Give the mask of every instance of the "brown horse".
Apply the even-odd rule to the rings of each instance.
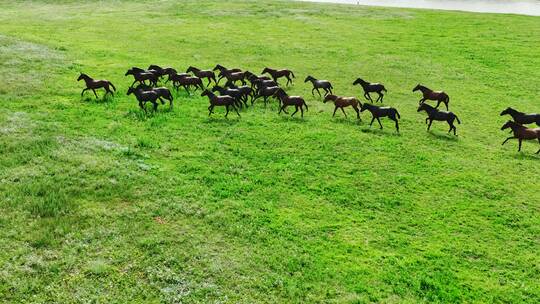
[[[420,99],[419,104],[423,103],[427,100],[432,100],[437,101],[437,103],[436,107],[437,109],[442,101],[445,105],[447,110],[449,109],[448,106],[450,99],[448,95],[443,91],[434,91],[422,85],[418,84],[413,90],[413,92],[420,90],[421,91],[423,95],[422,99]]]
[[[201,96],[208,96],[210,102],[210,106],[208,107],[209,113],[209,117],[213,112],[213,110],[215,106],[225,106],[226,108],[226,112],[225,117],[227,117],[229,112],[229,108],[232,107],[236,112],[239,117],[241,116],[235,106],[235,99],[229,95],[217,96],[215,94],[208,90],[204,90]]]
[[[162,105],[166,102],[162,99],[165,99],[169,101],[170,110],[171,109],[173,108],[173,97],[169,89],[165,87],[159,87],[155,88],[144,84],[140,84],[134,89],[141,89],[144,91],[153,91],[158,94],[158,98],[161,102]]]
[[[342,97],[331,94],[326,96],[323,102],[325,103],[329,101],[333,101],[335,106],[334,112],[332,117],[334,117],[338,108],[340,108],[343,113],[347,119],[347,117],[346,113],[344,110],[345,107],[349,107],[350,106],[355,110],[357,114],[357,118],[360,119],[360,111],[358,107],[358,105],[362,105],[360,101],[357,98],[353,97]]]
[[[242,70],[238,68],[235,68],[229,69],[219,64],[218,64],[214,67],[213,71],[217,71],[218,70],[220,71],[217,82],[218,84],[221,80],[221,79],[225,78],[225,74],[230,73],[242,72]]]
[[[434,120],[439,121],[446,121],[450,127],[448,134],[453,130],[455,136],[456,134],[456,128],[453,121],[457,120],[458,124],[462,124],[459,119],[453,112],[440,111],[428,104],[422,103],[417,110],[417,112],[425,111],[429,115],[426,119],[426,125],[429,121],[429,124],[427,130],[430,130],[431,125]]]
[[[227,79],[227,83],[231,84],[235,84],[237,81],[241,81],[242,83],[242,85],[246,85],[245,76],[245,72],[223,72],[224,77]]]
[[[293,79],[295,77],[294,73],[291,70],[285,69],[278,70],[266,67],[265,67],[261,74],[265,74],[266,73],[270,74],[274,81],[277,82],[279,78],[283,77],[287,78],[287,82],[286,85],[292,84],[292,82],[291,75]]]
[[[190,94],[189,87],[192,86],[197,90],[199,88],[204,91],[204,87],[201,79],[197,77],[193,76],[184,76],[173,80],[173,85],[175,88],[177,92],[180,86],[181,86],[185,89],[188,94]]]
[[[512,121],[507,121],[500,130],[504,130],[510,128],[512,131],[514,136],[508,138],[501,144],[504,145],[509,139],[518,139],[519,145],[518,152],[521,151],[522,141],[525,140],[533,140],[537,139],[540,144],[540,128],[527,128],[522,125]],[[536,153],[536,154],[540,154],[540,148]]]
[[[146,71],[142,70],[139,68],[134,67],[130,69],[125,73],[125,76],[131,75],[134,77],[134,81],[131,85],[132,88],[137,82],[140,83],[145,83],[146,80],[148,80],[152,86],[157,86],[157,82],[159,78],[158,73],[152,70],[153,71]]]
[[[158,93],[154,91],[146,91],[141,88],[136,89],[132,87],[129,87],[127,93],[128,96],[132,94],[134,94],[136,97],[139,103],[139,107],[146,113],[147,113],[145,106],[147,102],[151,102],[153,104],[153,108],[154,112],[157,111],[158,104],[157,101],[159,97]]]
[[[291,117],[293,117],[300,109],[302,118],[304,113],[303,108],[305,105],[306,109],[307,112],[308,108],[308,107],[305,101],[302,97],[298,96],[289,96],[284,90],[280,88],[274,94],[281,102],[282,105],[278,113],[279,115],[283,110],[287,115],[286,108],[288,106],[295,106],[295,110],[292,114]]]
[[[81,73],[77,80],[77,81],[84,80],[85,82],[86,88],[82,90],[81,95],[82,97],[84,93],[84,92],[88,90],[92,90],[96,98],[98,98],[97,94],[95,90],[95,89],[104,88],[106,92],[105,95],[109,93],[114,96],[114,92],[109,89],[109,85],[115,92],[116,90],[115,86],[109,81],[107,80],[95,80],[89,76],[83,73]]]
[[[186,70],[186,73],[194,72],[192,73],[197,77],[202,79],[206,78],[208,80],[208,84],[206,85],[210,85],[211,81],[213,81],[217,84],[214,72],[210,70],[201,70],[195,67],[191,66]]]

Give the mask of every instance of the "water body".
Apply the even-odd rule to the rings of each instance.
[[[519,14],[525,15],[540,16],[540,0],[300,0],[298,1],[321,2],[364,5],[373,6],[383,6],[390,7],[413,8],[435,9],[446,10],[452,10],[487,13],[496,13]]]

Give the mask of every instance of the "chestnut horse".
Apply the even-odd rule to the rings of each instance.
[[[399,128],[398,119],[400,119],[401,118],[399,113],[395,108],[389,107],[381,107],[366,103],[365,103],[361,105],[361,112],[363,112],[368,109],[371,113],[373,117],[371,121],[370,126],[371,127],[376,118],[380,126],[380,129],[384,129],[381,123],[379,118],[382,117],[387,117],[395,122],[396,129],[399,134]]]
[[[333,101],[335,106],[335,108],[332,117],[334,117],[338,108],[340,108],[343,113],[347,119],[347,115],[343,108],[350,106],[356,111],[357,115],[357,119],[360,119],[360,111],[358,107],[358,105],[362,105],[360,101],[357,98],[353,97],[342,97],[331,94],[330,94],[325,97],[323,103],[325,103],[329,101]]]
[[[445,105],[447,110],[449,109],[448,106],[450,99],[448,95],[443,91],[434,91],[422,85],[418,84],[413,90],[413,92],[420,90],[421,91],[423,95],[422,99],[420,99],[419,104],[423,103],[427,100],[432,100],[437,101],[437,103],[436,107],[437,109],[442,101]]]
[[[285,69],[278,70],[266,67],[265,67],[262,72],[261,74],[263,74],[267,73],[271,75],[272,79],[276,82],[277,82],[279,78],[286,77],[287,81],[286,85],[292,84],[292,82],[291,75],[293,79],[295,77],[294,73],[291,70]]]
[[[501,111],[500,116],[506,115],[510,115],[516,123],[523,124],[527,124],[536,123],[539,127],[540,125],[540,114],[533,113],[529,114],[524,113],[516,110],[510,107],[509,107],[502,112]]]
[[[428,104],[422,103],[417,110],[417,112],[425,111],[428,115],[425,122],[429,124],[427,130],[430,130],[431,125],[434,120],[439,121],[446,121],[450,127],[448,134],[453,130],[455,136],[456,134],[456,128],[454,124],[454,120],[457,120],[458,124],[462,124],[459,119],[453,112],[440,111]]]
[[[114,92],[109,89],[109,85],[115,92],[116,90],[115,86],[109,81],[107,80],[95,80],[89,76],[83,73],[81,73],[79,77],[78,76],[77,81],[84,80],[85,82],[86,88],[82,90],[81,95],[82,97],[84,93],[84,92],[88,90],[92,90],[96,98],[98,98],[97,94],[95,90],[95,89],[104,88],[106,92],[105,95],[109,93],[114,96]]]
[[[374,102],[380,101],[382,104],[384,96],[385,95],[381,92],[387,92],[387,91],[383,85],[379,83],[372,83],[365,81],[361,78],[357,78],[353,83],[353,85],[360,84],[362,87],[364,91],[364,97],[368,100],[373,101],[369,93],[374,92],[378,94],[378,99]]]
[[[522,140],[533,140],[537,139],[540,144],[540,128],[527,128],[522,125],[512,121],[507,121],[500,130],[504,130],[510,128],[512,131],[514,136],[508,138],[501,144],[504,145],[509,139],[518,139],[519,145],[518,152],[521,152]],[[536,154],[540,154],[540,148],[536,153]]]

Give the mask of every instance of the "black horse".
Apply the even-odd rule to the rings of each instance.
[[[160,87],[154,88],[150,86],[144,84],[140,84],[134,89],[141,89],[145,91],[153,91],[157,93],[158,94],[158,98],[161,102],[162,105],[166,102],[162,99],[164,99],[168,100],[170,108],[172,109],[173,105],[173,97],[169,89],[165,87]]]
[[[159,97],[158,93],[157,93],[153,91],[144,91],[142,88],[136,89],[130,86],[127,92],[127,96],[133,93],[136,97],[139,103],[140,108],[146,113],[147,113],[145,106],[147,102],[151,102],[153,105],[154,113],[157,109],[158,105],[157,101]]]
[[[368,100],[373,101],[369,93],[374,92],[378,94],[378,99],[374,102],[376,102],[380,101],[382,104],[384,96],[383,91],[387,93],[387,91],[383,85],[379,83],[372,83],[365,81],[361,78],[357,78],[353,83],[353,85],[357,85],[357,84],[361,85],[364,91],[364,97]]]
[[[516,123],[522,124],[527,124],[536,123],[539,127],[540,125],[540,114],[533,113],[529,114],[524,113],[516,110],[510,107],[509,107],[500,113],[500,116],[506,115],[510,115]]]
[[[448,134],[453,130],[455,136],[456,134],[456,128],[454,124],[455,119],[460,125],[461,123],[459,119],[453,112],[441,111],[425,103],[421,103],[417,111],[418,112],[424,111],[429,115],[426,119],[426,124],[429,123],[427,130],[430,130],[431,125],[434,120],[439,121],[446,121],[450,127]]]
[[[395,122],[396,129],[399,134],[399,128],[398,119],[400,119],[401,118],[399,113],[396,108],[388,107],[381,107],[366,103],[365,103],[361,105],[361,112],[364,112],[366,110],[370,111],[373,117],[370,123],[371,127],[373,123],[376,118],[380,126],[380,129],[384,129],[381,123],[379,118],[382,117],[387,117]]]
[[[333,87],[329,81],[327,80],[318,80],[311,76],[307,76],[307,77],[304,82],[306,82],[305,83],[309,81],[311,82],[313,86],[312,92],[313,96],[314,94],[315,89],[318,93],[320,97],[322,95],[321,94],[319,90],[321,88],[325,90],[325,96],[329,94],[333,94],[332,91]]]

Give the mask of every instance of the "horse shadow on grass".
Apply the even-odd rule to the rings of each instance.
[[[96,98],[95,97],[95,96],[86,95],[81,97],[81,101],[83,102],[100,104],[109,103],[114,101],[114,97],[109,94]]]
[[[226,126],[232,126],[238,124],[240,121],[240,117],[231,118],[219,117],[215,117],[211,116],[206,118],[203,122],[203,123],[208,124]]]
[[[513,158],[519,160],[532,160],[536,161],[540,160],[540,154],[533,154],[526,152],[523,151],[513,154]],[[536,152],[535,150],[533,153]]]
[[[342,124],[352,126],[361,126],[362,124],[362,120],[360,119],[355,119],[357,118],[352,119],[343,117],[336,117],[332,119],[332,122],[338,124]]]
[[[431,130],[426,132],[433,138],[447,141],[452,142],[456,142],[459,140],[458,136],[452,135],[454,134],[435,132],[437,131],[431,131]]]
[[[368,124],[367,128],[361,128],[360,131],[364,133],[368,133],[379,136],[390,136],[401,137],[401,133],[396,132],[396,130],[395,129],[391,131],[390,131],[383,129],[371,127],[370,128]]]

